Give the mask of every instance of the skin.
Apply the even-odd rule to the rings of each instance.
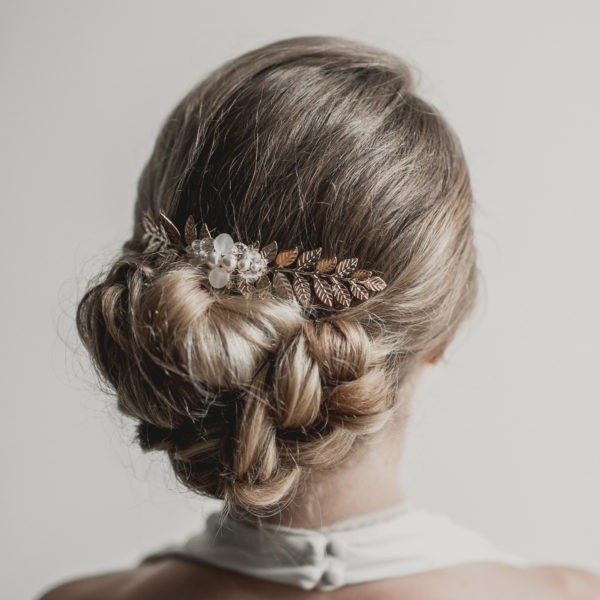
[[[467,564],[398,578],[347,586],[330,592],[307,591],[180,558],[165,558],[126,570],[85,577],[59,585],[46,592],[39,600],[164,600],[171,597],[180,600],[269,600],[310,600],[322,598],[326,600],[595,600],[600,599],[600,576],[578,569],[553,565],[522,568],[492,563]],[[265,517],[266,521],[295,527],[314,528],[397,504],[406,499],[398,476],[404,441],[403,431],[409,413],[401,411],[380,431],[361,446],[352,461],[325,473],[314,473],[291,505],[274,517]],[[404,406],[408,406],[415,386],[425,368],[438,362],[443,351],[425,360],[405,388]],[[352,494],[339,493],[352,488]]]

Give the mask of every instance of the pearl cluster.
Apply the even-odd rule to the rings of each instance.
[[[223,288],[230,279],[233,271],[237,269],[240,276],[248,282],[254,282],[263,274],[267,266],[267,260],[260,252],[240,242],[234,242],[232,237],[226,233],[221,233],[214,238],[210,237],[195,240],[185,250],[190,254],[199,259],[201,263],[205,264],[210,268],[209,275],[209,283],[216,288]]]

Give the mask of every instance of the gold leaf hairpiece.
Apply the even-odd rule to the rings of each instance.
[[[300,252],[297,246],[286,250],[278,250],[277,242],[273,241],[260,249],[257,241],[248,245],[241,242],[235,242],[229,234],[222,233],[213,238],[205,223],[198,229],[193,217],[189,215],[185,223],[183,238],[177,226],[160,210],[158,223],[153,217],[149,209],[141,216],[144,233],[142,240],[144,246],[143,253],[147,254],[171,248],[184,252],[191,262],[208,268],[208,281],[214,289],[238,290],[246,297],[256,296],[263,298],[272,295],[291,301],[295,298],[305,308],[311,307],[315,298],[325,307],[349,307],[353,300],[363,301],[386,287],[386,282],[372,271],[357,267],[358,258],[349,258],[338,261],[337,256],[321,257],[322,247]]]

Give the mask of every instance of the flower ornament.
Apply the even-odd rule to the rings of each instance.
[[[299,252],[298,246],[279,252],[277,242],[273,241],[260,249],[258,243],[246,244],[235,240],[227,233],[221,233],[213,238],[206,224],[201,225],[199,238],[196,224],[192,214],[187,217],[183,238],[177,226],[160,210],[158,223],[148,209],[142,216],[143,235],[142,240],[144,254],[149,254],[173,248],[194,264],[208,271],[208,280],[212,288],[238,291],[246,297],[266,297],[272,294],[287,300],[296,299],[304,308],[310,308],[316,298],[324,306],[331,308],[345,308],[351,306],[353,301],[364,301],[387,286],[384,280],[370,270],[357,268],[357,258],[339,260],[334,256],[325,258],[321,256],[321,248]]]
[[[249,283],[254,282],[263,275],[267,267],[267,260],[259,251],[240,242],[234,242],[232,237],[226,233],[222,233],[213,238],[209,237],[193,240],[191,244],[186,247],[186,252],[199,259],[209,267],[209,281],[214,288],[222,288],[230,281],[232,272],[237,269],[239,276]]]

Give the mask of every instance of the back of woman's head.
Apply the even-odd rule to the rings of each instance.
[[[417,364],[444,346],[474,305],[477,287],[471,220],[472,200],[468,171],[458,139],[438,111],[415,94],[410,70],[399,57],[370,46],[335,37],[300,37],[272,43],[226,63],[189,92],[167,118],[139,181],[133,234],[114,263],[90,285],[77,310],[78,331],[101,377],[114,389],[120,410],[138,420],[138,439],[144,449],[165,449],[177,475],[191,489],[226,501],[226,506],[262,515],[279,509],[294,496],[306,472],[339,465],[356,445],[383,426],[400,404],[402,387]],[[214,293],[196,267],[171,252],[143,253],[142,216],[149,209],[156,216],[161,210],[182,230],[188,214],[217,233],[226,232],[239,241],[277,241],[279,248],[322,248],[323,256],[357,257],[359,265],[380,272],[388,287],[343,309],[309,314],[296,300]]]

